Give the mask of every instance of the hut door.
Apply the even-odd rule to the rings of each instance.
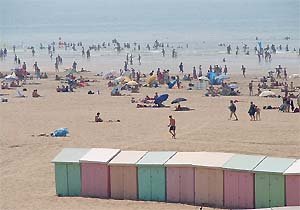
[[[151,170],[151,194],[152,200],[157,201],[165,201],[165,194],[166,196],[165,187],[165,168],[163,167],[152,167]]]
[[[198,205],[208,205],[209,201],[209,193],[210,195],[209,189],[209,185],[208,181],[209,177],[208,169],[200,168],[196,168],[195,171],[195,203]]]
[[[270,186],[269,175],[265,173],[256,173],[255,176],[255,208],[265,208],[269,207],[270,203]]]
[[[227,171],[225,171],[224,174],[226,178],[225,181],[224,187],[224,191],[225,195],[224,194],[225,202],[225,207],[230,208],[238,208],[238,186],[239,172]]]
[[[179,176],[180,178],[179,168],[175,167],[168,167],[167,170],[167,181],[166,179],[167,185],[167,201],[170,202],[176,202],[176,203],[180,202],[180,184]]]
[[[300,176],[296,175],[289,175],[287,176],[286,177],[286,195],[287,201],[286,199],[287,206],[300,206]]]
[[[242,173],[241,171],[239,178],[239,208],[254,208],[254,199],[253,194],[254,196],[253,187],[253,175],[249,173]]]
[[[139,167],[138,172],[138,179],[139,199],[141,200],[150,201],[151,199],[151,176],[150,171],[151,171],[149,167]]]
[[[81,173],[79,164],[75,164],[69,163],[71,164],[67,164],[68,172],[68,182],[69,192],[69,196],[79,196],[81,193]]]
[[[110,167],[111,185],[111,197],[115,199],[122,199],[124,198],[123,194],[124,188],[123,171],[123,167],[121,166],[112,166]]]
[[[180,168],[180,183],[180,202],[183,203],[190,204],[194,204],[194,194],[195,190],[194,177],[194,168]]]
[[[136,200],[137,199],[136,194],[137,189],[136,174],[136,167],[132,166],[127,166],[129,167],[122,167],[123,169],[123,173],[124,181],[123,179],[124,189],[124,199]]]
[[[268,175],[270,176],[270,206],[268,207],[277,207],[284,206],[285,204],[284,199],[285,201],[284,188],[284,176],[276,174],[272,174]]]
[[[67,196],[69,195],[68,188],[68,180],[67,169],[67,165],[65,164],[59,163],[55,163],[55,174],[56,190],[56,194],[59,196]]]

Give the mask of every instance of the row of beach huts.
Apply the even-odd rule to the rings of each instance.
[[[300,206],[300,159],[279,158],[256,155],[249,155],[213,152],[184,152],[162,151],[122,151],[118,149],[98,148],[64,148],[52,161],[55,165],[56,195],[61,196],[75,196],[120,199],[169,202],[234,209],[279,207],[284,206]]]

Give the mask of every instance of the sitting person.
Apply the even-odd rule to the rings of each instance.
[[[34,91],[33,89],[32,96],[32,97],[37,98],[35,97],[40,97],[40,96],[37,91],[37,89],[35,89]]]
[[[60,78],[57,74],[55,77],[55,80],[60,80],[61,78],[61,76]]]
[[[181,111],[181,107],[179,103],[178,105],[175,109],[175,111]]]
[[[4,83],[1,85],[1,89],[9,89],[8,83]]]
[[[95,117],[95,122],[103,122],[103,121],[100,117],[100,113],[98,112]]]
[[[57,86],[56,90],[57,92],[61,92],[62,91],[60,87],[61,86]]]

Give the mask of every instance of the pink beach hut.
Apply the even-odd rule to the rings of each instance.
[[[119,199],[138,200],[138,183],[137,170],[136,163],[148,152],[144,151],[121,151],[114,159],[109,162],[110,170],[110,182],[111,198],[115,199]]]
[[[196,205],[200,205],[216,207],[223,207],[223,171],[222,167],[234,154],[230,153],[208,152],[202,152],[193,160],[193,165],[195,168],[195,201]]]
[[[167,202],[171,202],[189,204],[194,204],[195,198],[194,194],[195,190],[194,167],[191,165],[196,157],[197,152],[177,152],[174,156],[165,163],[166,169],[166,178]]]
[[[111,197],[110,196],[110,179],[108,162],[114,158],[120,151],[119,149],[95,148],[93,148],[86,154],[80,159],[81,167],[81,182],[82,188],[81,195],[88,197],[107,198]]]
[[[296,161],[284,172],[286,184],[286,205],[289,206],[300,206],[300,159],[299,159]]]
[[[224,173],[224,208],[236,208],[240,209],[249,208],[254,208],[254,173],[252,170],[261,162],[265,159],[265,156],[259,156],[245,155],[237,154],[231,158],[223,165]]]

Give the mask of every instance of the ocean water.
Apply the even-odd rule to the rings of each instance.
[[[104,41],[111,41],[114,37],[121,41],[145,43],[152,42],[156,39],[164,42],[177,43],[188,43],[196,48],[205,43],[207,48],[214,46],[218,43],[254,43],[256,35],[261,41],[286,44],[283,38],[287,36],[291,37],[288,43],[294,47],[300,47],[300,0],[294,0],[132,0],[128,1],[120,0],[90,0],[86,1],[78,0],[0,0],[0,45],[20,44],[35,45],[57,41],[59,36],[66,41],[82,41],[86,43],[96,43]]]

